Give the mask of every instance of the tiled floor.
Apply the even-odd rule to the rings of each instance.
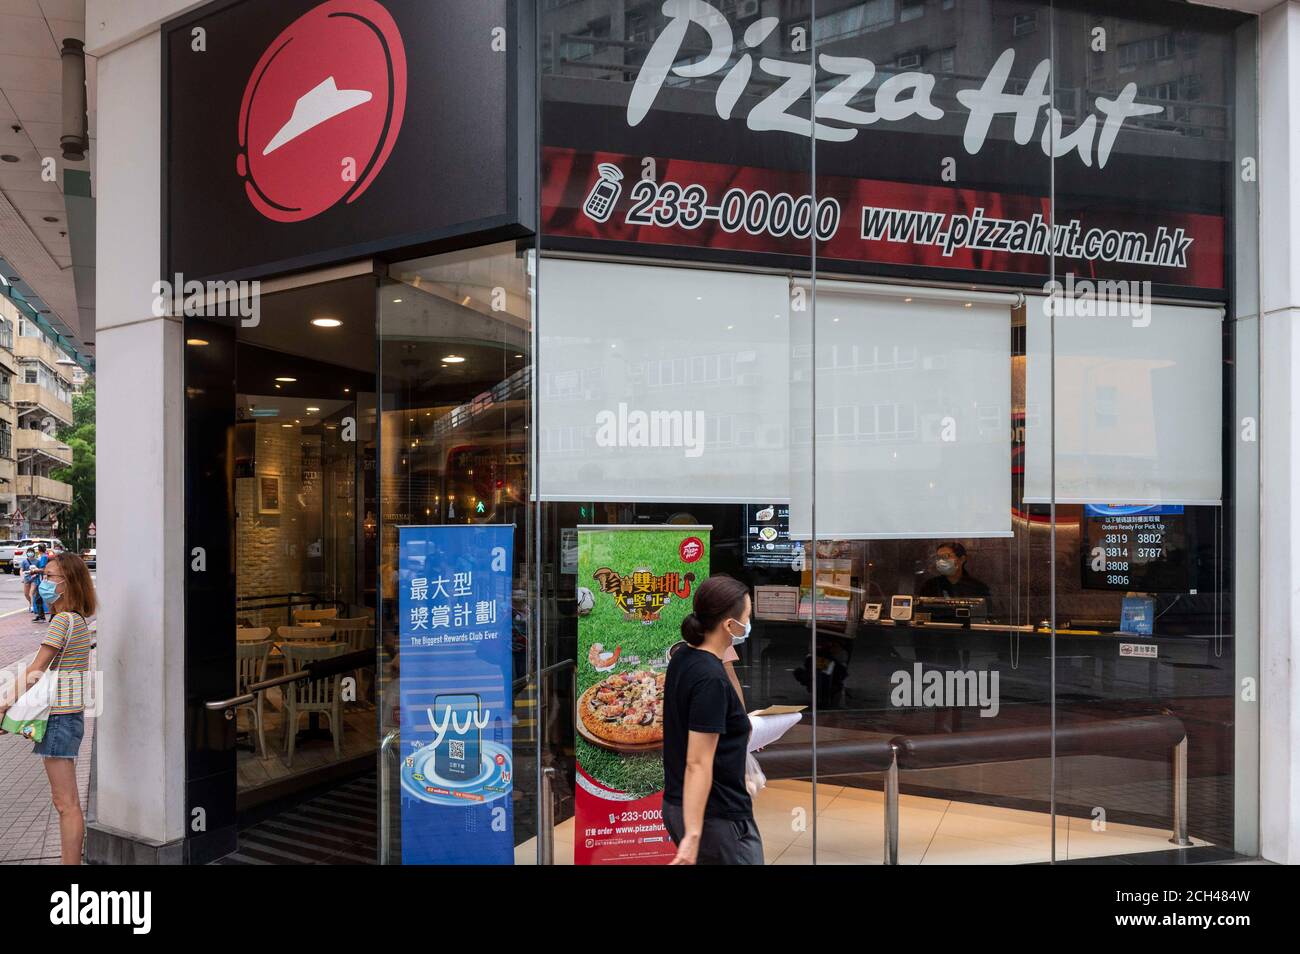
[[[1027,864],[1051,861],[1050,815],[921,796],[900,795],[899,860],[901,864]],[[817,864],[883,864],[883,796],[882,792],[820,783],[817,790]],[[755,817],[763,837],[767,864],[809,864],[813,863],[812,800],[810,783],[798,781],[771,781],[755,800]],[[1171,831],[1108,823],[1103,831],[1093,831],[1091,819],[1056,817],[1056,859],[1063,860],[1168,850]],[[555,862],[572,864],[574,823],[572,817],[555,828]],[[517,863],[533,863],[536,849],[531,839],[516,848]],[[1206,841],[1193,839],[1194,846],[1206,846]]]

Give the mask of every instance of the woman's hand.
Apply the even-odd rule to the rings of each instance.
[[[676,855],[670,863],[672,865],[696,865],[700,838],[699,833],[688,833],[683,836],[682,840],[678,845],[678,850]]]

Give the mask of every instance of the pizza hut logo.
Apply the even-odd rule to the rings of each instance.
[[[703,554],[704,550],[703,542],[697,537],[689,537],[681,542],[679,549],[679,556],[682,561],[688,563],[693,563],[699,560]]]
[[[264,216],[279,223],[309,220],[342,202],[351,204],[366,191],[386,164],[400,131],[406,102],[407,68],[403,41],[391,14],[375,0],[330,0],[309,11],[285,29],[265,51],[248,79],[240,111],[237,169],[250,202]]]

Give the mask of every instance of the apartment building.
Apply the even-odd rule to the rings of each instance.
[[[9,300],[0,296],[0,521],[11,521],[16,509],[17,474],[15,440],[17,421],[14,387],[17,373],[17,364],[13,350],[14,331],[20,319],[19,312]],[[8,530],[0,522],[0,534]]]
[[[72,502],[72,486],[57,479],[52,474],[72,463],[72,450],[58,438],[58,432],[73,422],[71,402],[73,390],[69,372],[74,363],[34,322],[14,311],[13,352],[14,376],[11,411],[16,416],[13,452],[16,461],[15,504],[20,517],[14,529],[19,535],[58,534],[60,516]]]

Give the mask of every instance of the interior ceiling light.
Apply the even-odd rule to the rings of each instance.
[[[285,383],[296,383],[297,379],[293,377],[285,376],[281,376],[274,379],[278,382]]]
[[[443,363],[450,364],[458,364],[463,363],[467,360],[462,356],[452,354],[445,356],[441,359]]]
[[[322,328],[338,328],[342,323],[339,319],[333,318],[316,318],[311,321],[311,325]]]
[[[306,410],[309,414],[321,411],[319,407],[307,407]]]
[[[186,343],[191,346],[209,346],[209,341],[199,338],[189,338]]]
[[[59,221],[57,217],[53,216],[44,216],[43,221],[50,223],[56,223]]]
[[[21,160],[17,156],[10,154],[0,155],[0,160],[9,163],[17,163]]]

